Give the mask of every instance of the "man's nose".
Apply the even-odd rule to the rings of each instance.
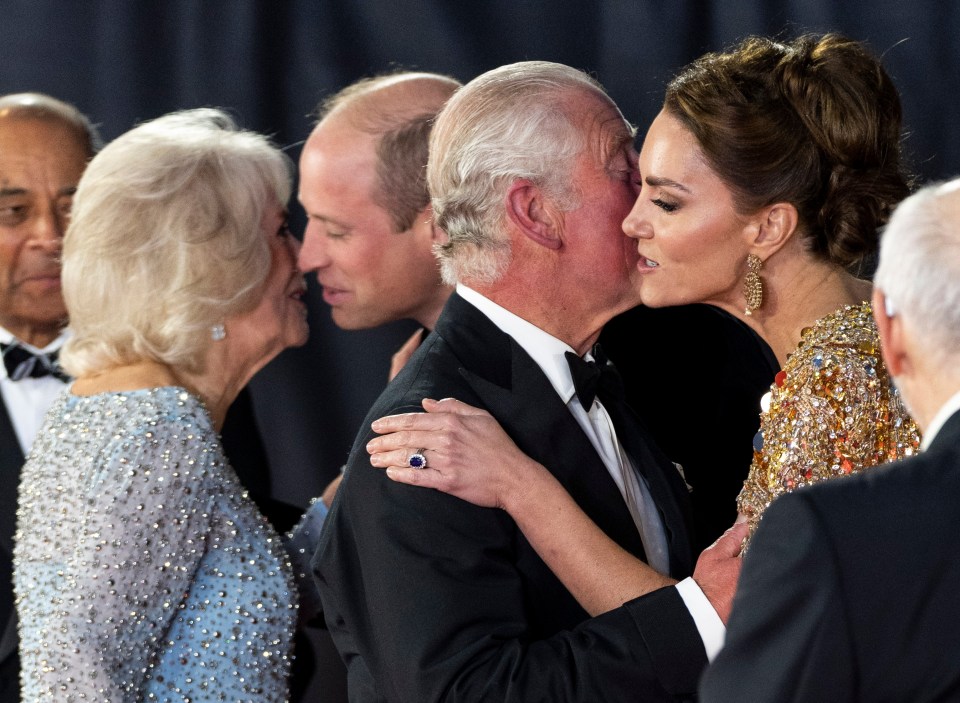
[[[316,226],[308,222],[298,256],[298,268],[303,272],[315,271],[328,265],[329,261],[322,233],[318,232]]]
[[[30,233],[31,242],[36,246],[59,252],[68,222],[68,216],[58,211],[54,206],[36,214],[31,226]]]

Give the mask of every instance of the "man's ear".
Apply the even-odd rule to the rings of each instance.
[[[447,234],[436,224],[433,213],[432,207],[429,203],[417,215],[412,228],[416,233],[418,237],[422,237],[428,241],[431,246],[439,244],[443,244],[447,242]]]
[[[778,202],[761,209],[752,220],[751,229],[751,251],[765,261],[783,247],[795,235],[799,221],[799,217],[796,207],[790,203]]]
[[[873,313],[881,343],[881,353],[887,369],[891,376],[900,376],[911,373],[911,364],[905,343],[902,319],[896,315],[885,295],[881,290],[874,288],[872,299]]]
[[[560,249],[563,243],[560,214],[546,197],[540,187],[528,180],[520,179],[512,183],[506,194],[506,210],[507,218],[519,232],[538,245],[554,250]]]

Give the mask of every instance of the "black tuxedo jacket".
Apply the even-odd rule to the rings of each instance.
[[[15,612],[13,600],[12,574],[13,542],[16,524],[16,508],[20,469],[25,460],[4,402],[0,397],[0,703],[16,703],[19,699],[19,666]]]
[[[760,426],[760,401],[773,382],[780,367],[770,347],[744,323],[716,307],[699,304],[654,309],[639,306],[618,316],[605,326],[600,338],[605,353],[616,364],[625,384],[627,402],[645,423],[657,443],[671,459],[682,464],[687,482],[692,488],[690,496],[694,521],[697,553],[711,544],[737,519],[736,499],[748,474],[753,455],[753,440]]]
[[[505,511],[477,507],[442,493],[395,483],[370,465],[364,446],[373,433],[362,431],[351,453],[346,474],[324,528],[314,564],[328,627],[346,664],[351,701],[553,701],[677,700],[693,695],[706,656],[692,619],[674,588],[664,589],[591,620],[543,563]],[[449,301],[434,331],[372,408],[365,424],[388,413],[421,410],[420,399],[454,397],[489,410],[524,451],[548,467],[597,524],[628,551],[642,557],[642,543],[617,487],[579,426],[533,359],[475,308],[455,294]],[[688,576],[692,565],[689,529],[684,509],[685,487],[672,465],[635,425],[617,431],[638,467],[642,467],[666,527],[674,576]]]
[[[911,703],[960,700],[960,558],[956,539],[960,533],[960,416],[959,412],[950,419],[923,454],[846,479],[828,481],[777,499],[765,514],[745,561],[724,648],[703,678],[702,701],[778,701],[907,701]]]

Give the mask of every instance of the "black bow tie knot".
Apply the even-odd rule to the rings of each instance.
[[[0,351],[9,378],[13,381],[19,381],[25,378],[40,378],[48,376],[52,376],[66,383],[70,381],[70,377],[63,371],[58,361],[58,351],[47,353],[34,353],[15,342],[11,344],[0,344]]]
[[[614,365],[606,357],[599,345],[595,345],[591,352],[594,357],[594,361],[588,361],[572,352],[566,352],[565,356],[570,369],[576,395],[584,410],[588,412],[593,405],[594,399],[598,397],[605,406],[614,400],[621,400],[623,396],[622,380]]]

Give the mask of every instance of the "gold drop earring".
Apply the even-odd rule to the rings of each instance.
[[[749,254],[746,261],[748,270],[744,280],[743,289],[746,305],[744,312],[745,315],[750,316],[753,312],[762,306],[763,298],[763,284],[760,274],[762,268],[763,262],[756,254]]]

